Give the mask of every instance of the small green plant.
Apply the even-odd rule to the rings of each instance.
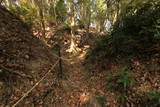
[[[124,103],[126,100],[126,94],[122,93],[124,94],[120,94],[118,97],[119,101],[122,103]]]
[[[118,73],[114,76],[108,77],[107,80],[109,83],[106,87],[106,89],[111,89],[111,88],[119,86],[119,84],[122,84],[123,86],[123,88],[127,88],[133,86],[134,82],[134,78],[129,76],[129,75],[132,73],[128,72],[129,68],[128,66],[123,66],[125,67],[122,67],[121,71],[117,72]]]
[[[117,74],[118,78],[116,82],[122,84],[124,88],[127,88],[133,86],[133,84],[134,78],[127,76],[131,73],[129,72],[118,72]]]
[[[154,36],[156,39],[160,39],[160,32],[157,31],[156,35],[155,33]]]
[[[99,103],[103,105],[105,104],[106,100],[104,96],[97,96],[96,98]]]
[[[65,23],[64,26],[64,28],[70,28],[71,26],[69,24]]]
[[[129,66],[125,66],[121,68],[123,72],[124,71],[128,71],[129,70]]]
[[[130,73],[131,72],[119,71],[121,72],[117,72],[117,76],[120,77],[128,76]]]
[[[124,66],[123,68],[122,66],[122,71],[117,73],[117,76],[118,78],[116,82],[122,84],[123,86],[123,88],[127,88],[133,86],[134,78],[130,77],[129,78],[129,74],[132,74],[130,72],[126,72],[130,69],[129,68],[128,66]]]
[[[151,99],[148,104],[151,105],[159,104],[160,102],[160,92],[148,92],[147,94]]]

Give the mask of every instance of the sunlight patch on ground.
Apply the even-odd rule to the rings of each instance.
[[[83,60],[85,57],[87,53],[87,50],[91,47],[89,45],[85,45],[83,51],[78,57],[78,59],[79,59]]]
[[[86,104],[89,103],[90,98],[90,94],[88,93],[81,93],[79,101],[80,105]]]

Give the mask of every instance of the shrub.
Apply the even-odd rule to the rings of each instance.
[[[155,105],[160,103],[160,92],[148,92],[147,94],[150,98],[151,99],[148,103],[148,105]]]
[[[103,105],[105,104],[106,100],[104,96],[97,96],[97,99],[100,104]]]
[[[129,67],[127,66],[123,66],[125,67],[120,67],[122,68],[118,71],[120,72],[118,72],[114,75],[107,78],[108,83],[106,87],[106,91],[108,89],[115,89],[119,88],[119,92],[123,92],[127,90],[125,89],[132,87],[134,85],[134,81],[135,81],[133,77],[130,76],[131,72],[129,72]]]
[[[126,96],[127,98],[126,94],[123,93],[119,95],[118,98],[122,104],[123,103],[126,101]]]
[[[117,55],[124,57],[132,55],[140,55],[148,49],[152,47],[153,45],[160,44],[160,18],[160,2],[159,2],[155,0],[150,0],[152,1],[147,1],[149,2],[139,4],[136,6],[129,5],[125,10],[125,12],[122,12],[117,21],[113,26],[113,30],[110,35],[106,35],[106,36],[101,38],[100,40],[95,43],[94,48],[89,51],[88,54],[87,58],[98,60],[102,60],[105,58],[110,58],[111,56],[115,56],[111,58],[117,58]]]

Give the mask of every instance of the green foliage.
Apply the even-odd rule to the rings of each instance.
[[[113,38],[109,37],[106,37],[108,36],[100,38],[100,40],[96,42],[95,43],[93,47],[95,48],[90,49],[88,52],[86,56],[86,58],[90,58],[92,61],[92,59],[95,60],[101,60],[106,57],[109,56],[111,56],[115,51],[115,49],[110,45],[112,45],[111,40]],[[107,50],[109,51],[106,51]]]
[[[145,3],[142,3],[136,6],[128,6],[127,9],[126,13],[123,13],[122,18],[118,20],[114,26],[114,28],[113,35],[117,36],[118,32],[120,32],[122,33],[119,33],[119,37],[122,38],[123,41],[120,42],[116,45],[122,45],[120,46],[125,47],[127,44],[131,49],[134,45],[135,44],[139,46],[139,47],[143,47],[144,49],[149,47],[153,44],[155,43],[154,38],[154,36],[155,32],[152,32],[156,29],[155,27],[155,23],[157,26],[157,20],[159,20],[160,18],[160,10],[159,3],[157,4],[154,3],[156,2],[152,0]],[[127,43],[129,42],[126,40],[132,41],[131,43]],[[118,38],[117,40],[119,40]],[[125,39],[126,38],[128,39]],[[125,42],[126,41],[128,42]]]
[[[15,7],[8,7],[9,11],[10,10],[19,16],[26,16],[24,15],[28,14],[28,10],[24,7],[17,6]]]
[[[106,98],[103,96],[98,96],[96,97],[98,102],[103,105],[106,103]]]
[[[64,24],[64,28],[69,28],[72,27],[68,24]]]
[[[53,0],[48,1],[44,0],[36,1],[38,0],[30,0],[32,1],[24,0],[19,0],[17,5],[15,5],[12,3],[8,6],[9,5],[5,6],[14,13],[24,19],[24,21],[28,23],[33,23],[37,28],[41,23],[42,21],[50,23],[55,23],[56,20],[59,24],[60,23],[64,22],[67,17],[67,8],[65,2],[64,4],[64,0],[53,1]]]
[[[133,86],[134,78],[128,76],[132,73],[126,71],[130,70],[129,69],[129,67],[127,66],[125,66],[121,68],[123,70],[120,72],[118,72],[116,76],[118,77],[117,81],[115,82],[122,84],[123,86],[123,88],[127,88]]]
[[[56,15],[57,20],[61,23],[64,22],[67,17],[67,12],[66,3],[65,5],[64,0],[59,0],[56,6],[56,13],[57,17]]]
[[[120,68],[119,72],[118,72],[114,75],[111,76],[107,78],[107,81],[108,83],[106,87],[106,91],[109,90],[118,91],[116,92],[120,93],[118,97],[118,98],[120,102],[120,103],[124,103],[126,101],[127,97],[126,89],[127,89],[133,86],[134,82],[134,78],[130,76],[131,72],[129,72],[129,68],[128,66],[124,66]]]
[[[127,88],[133,86],[134,80],[134,78],[130,77],[129,78],[129,74],[132,74],[130,72],[126,72],[130,69],[129,68],[128,66],[124,66],[123,68],[122,66],[122,71],[117,73],[117,78],[118,76],[117,83],[118,83],[122,84],[124,88]]]
[[[26,22],[31,25],[32,23],[38,19],[37,16],[37,8],[34,4],[30,3],[25,0],[21,0],[19,3],[22,5],[8,6],[6,7],[15,14],[20,17]]]
[[[141,0],[141,2],[130,3],[124,10],[119,17],[117,21],[113,26],[113,29],[110,35],[107,35],[95,43],[94,48],[89,51],[88,54],[87,58],[97,60],[94,62],[108,58],[106,59],[113,58],[111,59],[117,58],[118,54],[122,59],[122,57],[138,55],[148,49],[152,47],[153,45],[160,44],[160,22],[159,24],[160,16],[160,1],[152,0],[147,1]],[[132,5],[135,4],[137,5]]]
[[[104,5],[105,0],[96,0],[96,4],[94,9],[95,9],[96,14],[95,15],[95,19],[99,21],[103,21],[106,17],[106,11],[107,9],[105,3]]]
[[[129,75],[132,73],[128,72],[129,68],[128,66],[123,66],[125,67],[122,67],[120,71],[115,74],[117,75],[109,77],[108,76],[107,80],[109,84],[108,83],[106,89],[111,89],[115,88],[115,89],[119,87],[119,86],[123,89],[125,89],[133,86],[134,82],[134,78]]]
[[[120,77],[117,81],[117,83],[119,83],[123,84],[124,89],[125,88],[133,86],[133,83],[134,79],[126,76],[122,76],[124,77]]]
[[[155,28],[156,28],[154,32],[154,38],[158,40],[160,40],[160,20],[159,18],[156,22],[158,23],[155,24]]]
[[[98,30],[103,31],[104,29],[104,23],[107,17],[107,7],[105,3],[105,0],[96,0],[94,6],[92,10],[93,12],[93,18],[97,23],[98,21],[97,25],[98,24],[99,27],[100,25],[100,29]]]
[[[118,98],[122,104],[123,103],[126,101],[126,96],[127,98],[126,94],[123,93],[119,95]]]
[[[150,98],[151,99],[148,104],[148,105],[152,105],[159,104],[160,102],[160,92],[148,92],[147,94]]]

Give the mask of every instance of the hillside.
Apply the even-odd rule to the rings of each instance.
[[[51,67],[55,63],[56,59],[52,56],[50,51],[49,50],[44,44],[43,42],[34,36],[32,34],[28,25],[26,24],[19,18],[4,8],[4,7],[0,6],[0,88],[1,86],[0,95],[0,106],[9,105],[11,105],[20,98],[23,94],[25,92],[43,76]],[[41,83],[41,86],[36,89],[38,92],[39,88],[44,88],[40,91],[45,91],[44,87],[49,87],[49,84],[47,84]],[[55,77],[55,81],[56,79],[56,73],[52,72],[54,73],[49,76]],[[32,95],[34,98],[38,98],[39,94],[37,97],[33,92]],[[33,100],[29,100],[33,102],[35,101]],[[54,83],[53,80],[52,78],[52,82]]]
[[[93,72],[95,79],[92,80],[94,84],[102,84],[98,87],[106,94],[101,95],[106,99],[106,103],[110,101],[111,106],[141,106],[139,107],[148,106],[158,106],[160,102],[159,103],[160,95],[160,64],[160,51],[159,20],[160,10],[159,3],[156,4],[156,1],[146,1],[146,2],[138,4],[135,6],[130,5],[126,7],[126,11],[119,16],[119,20],[116,21],[110,34],[104,36],[100,39],[96,41],[92,48],[88,52],[86,58],[86,67],[88,70]]]

